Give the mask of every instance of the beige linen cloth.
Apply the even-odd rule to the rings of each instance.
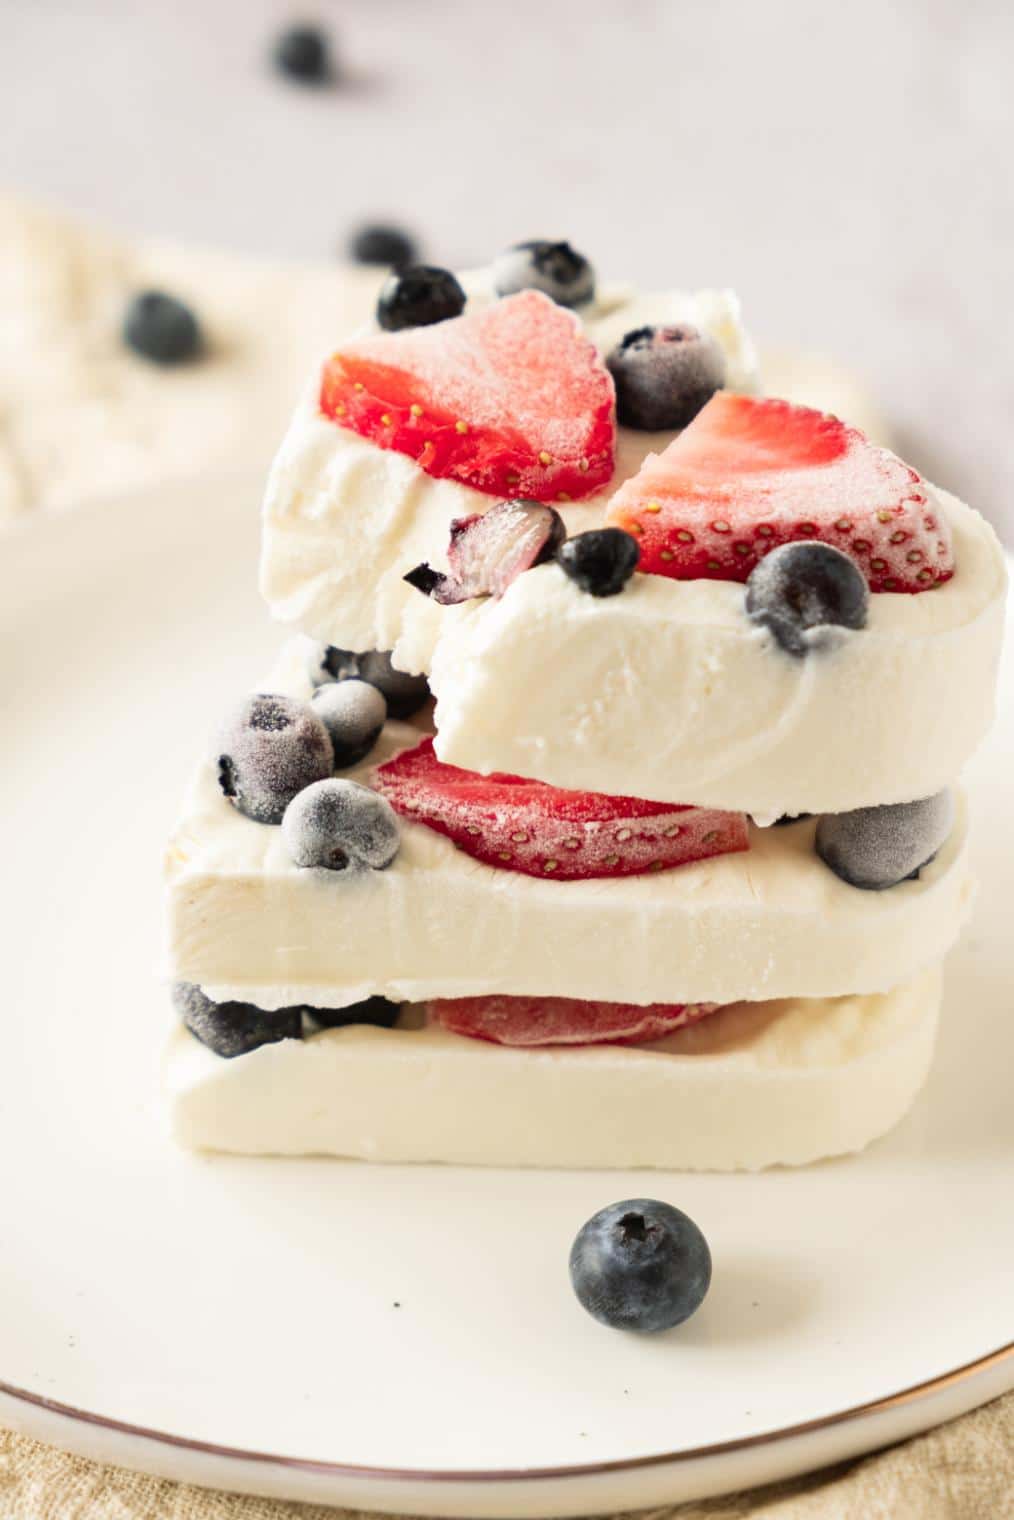
[[[0,199],[0,525],[39,510],[60,511],[94,498],[171,480],[265,468],[311,365],[340,334],[368,314],[378,280],[374,273],[331,266],[269,266],[236,257],[145,244],[111,235],[17,201]],[[999,1520],[1014,1515],[1014,1399],[1012,1395],[921,1438],[864,1460],[762,1491],[652,1513],[656,1520],[746,1520]],[[316,1520],[342,1512],[205,1491],[99,1465],[0,1430],[0,1520]],[[130,355],[119,339],[128,294],[151,284],[165,287],[192,303],[208,335],[207,355],[200,363],[166,371]],[[884,427],[862,387],[828,363],[798,356],[765,355],[768,389],[838,411],[883,439]]]

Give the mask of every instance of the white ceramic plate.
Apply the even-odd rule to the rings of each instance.
[[[902,1128],[858,1159],[754,1177],[535,1173],[186,1157],[166,1142],[156,1097],[159,1050],[168,1015],[157,981],[160,848],[185,777],[217,711],[252,679],[278,640],[260,610],[254,585],[258,486],[231,482],[111,504],[0,539],[0,790],[4,816],[2,898],[4,1017],[0,1133],[5,1172],[0,1227],[0,1419],[89,1455],[208,1484],[363,1507],[448,1515],[575,1514],[658,1504],[772,1479],[898,1439],[1014,1386],[1014,1217],[1010,912],[1014,889],[1009,778],[1014,700],[972,776],[983,894],[974,926],[952,961],[940,1055],[927,1092]],[[600,1205],[647,1190],[685,1207],[707,1232],[716,1262],[713,1291],[695,1320],[664,1338],[638,1340],[596,1326],[571,1298],[565,1261],[575,1229]]]

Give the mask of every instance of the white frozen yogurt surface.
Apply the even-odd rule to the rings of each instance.
[[[513,1050],[437,1030],[349,1027],[264,1047],[236,1060],[219,1059],[180,1026],[172,1036],[164,1070],[174,1133],[185,1147],[268,1154],[330,1154],[379,1161],[437,1161],[495,1165],[750,1170],[777,1164],[799,1164],[861,1148],[904,1116],[925,1078],[932,1054],[940,995],[940,970],[934,967],[889,994],[809,1001],[798,998],[733,1007],[650,1046]]]
[[[316,377],[299,407],[271,473],[264,511],[262,589],[276,617],[340,647],[392,649],[401,668],[433,673],[441,758],[471,769],[513,771],[574,788],[736,808],[768,820],[786,811],[833,811],[930,795],[957,775],[991,723],[1005,584],[1001,549],[984,519],[952,497],[937,493],[954,535],[957,574],[932,594],[873,596],[866,630],[834,637],[829,648],[804,661],[791,660],[745,619],[741,585],[637,576],[621,597],[600,601],[581,595],[554,566],[521,577],[502,599],[443,609],[404,583],[404,572],[424,560],[443,568],[451,518],[485,510],[492,498],[452,481],[431,478],[403,454],[379,449],[319,415]],[[731,389],[756,389],[756,360],[732,293],[711,291],[636,296],[610,290],[585,315],[586,330],[605,352],[630,328],[647,322],[689,320],[715,334],[726,352]],[[615,476],[604,493],[562,509],[571,533],[598,524],[613,492],[671,437],[620,429]],[[489,300],[488,275],[467,276],[470,302]]]
[[[444,566],[451,518],[486,511],[494,498],[453,481],[430,477],[408,456],[379,448],[319,414],[319,372],[312,379],[285,436],[269,478],[264,507],[261,588],[274,617],[328,642],[354,650],[397,648],[402,668],[417,671],[428,669],[440,627],[440,609],[403,582],[404,573],[423,560]],[[648,323],[691,322],[716,336],[726,354],[729,389],[752,392],[758,385],[756,353],[740,322],[738,300],[731,291],[670,292],[635,296],[625,289],[608,289],[581,314],[588,335],[605,353],[629,330]],[[561,510],[572,533],[601,522],[608,500],[623,481],[637,473],[646,454],[663,450],[675,435],[619,429],[615,474],[605,491]],[[472,307],[492,298],[487,272],[463,276]]]
[[[340,1007],[376,993],[401,1001],[495,993],[557,995],[641,1003],[833,996],[886,991],[941,957],[955,940],[971,908],[972,890],[965,854],[966,818],[961,798],[951,838],[919,878],[880,893],[860,891],[839,880],[813,852],[813,822],[777,829],[752,829],[750,851],[640,877],[567,883],[529,877],[480,864],[428,827],[402,820],[402,850],[389,870],[352,875],[300,870],[289,861],[280,830],[245,819],[222,797],[210,761],[199,770],[167,852],[169,974],[199,984],[215,999],[239,998],[272,1008],[296,1002]],[[366,764],[346,774],[363,779],[374,765],[421,737],[417,728],[392,722]],[[309,694],[298,646],[287,651],[264,689]]]
[[[770,819],[787,812],[828,812],[930,796],[955,778],[992,723],[1006,578],[1003,556],[994,533],[978,513],[941,492],[940,505],[952,527],[958,572],[950,582],[921,595],[873,594],[864,630],[837,630],[803,659],[792,658],[745,616],[742,584],[636,575],[621,594],[604,600],[585,595],[553,564],[519,576],[503,597],[443,609],[430,678],[436,697],[437,751],[443,760],[474,770],[515,772],[571,788],[743,810]]]

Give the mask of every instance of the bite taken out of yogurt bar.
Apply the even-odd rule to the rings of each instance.
[[[168,968],[178,1020],[166,1061],[166,1085],[177,1139],[193,1148],[493,1164],[740,1169],[805,1162],[863,1147],[905,1115],[929,1071],[940,1000],[940,962],[972,910],[961,768],[990,724],[1005,586],[1002,556],[984,520],[843,420],[763,394],[753,351],[732,292],[644,294],[602,282],[590,261],[564,243],[521,243],[475,274],[403,267],[382,288],[374,327],[336,339],[305,391],[269,479],[260,582],[273,614],[295,632],[259,689],[223,695],[223,723],[206,746],[167,852]]]

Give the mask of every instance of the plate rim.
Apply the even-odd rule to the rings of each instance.
[[[879,1398],[806,1421],[749,1436],[668,1452],[598,1462],[527,1468],[459,1469],[389,1468],[252,1450],[203,1440],[132,1423],[48,1398],[0,1379],[0,1395],[79,1424],[201,1455],[338,1479],[409,1484],[521,1483],[596,1477],[711,1459],[799,1439],[810,1435],[921,1402],[1009,1362],[1014,1363],[1014,1340],[967,1363]]]

